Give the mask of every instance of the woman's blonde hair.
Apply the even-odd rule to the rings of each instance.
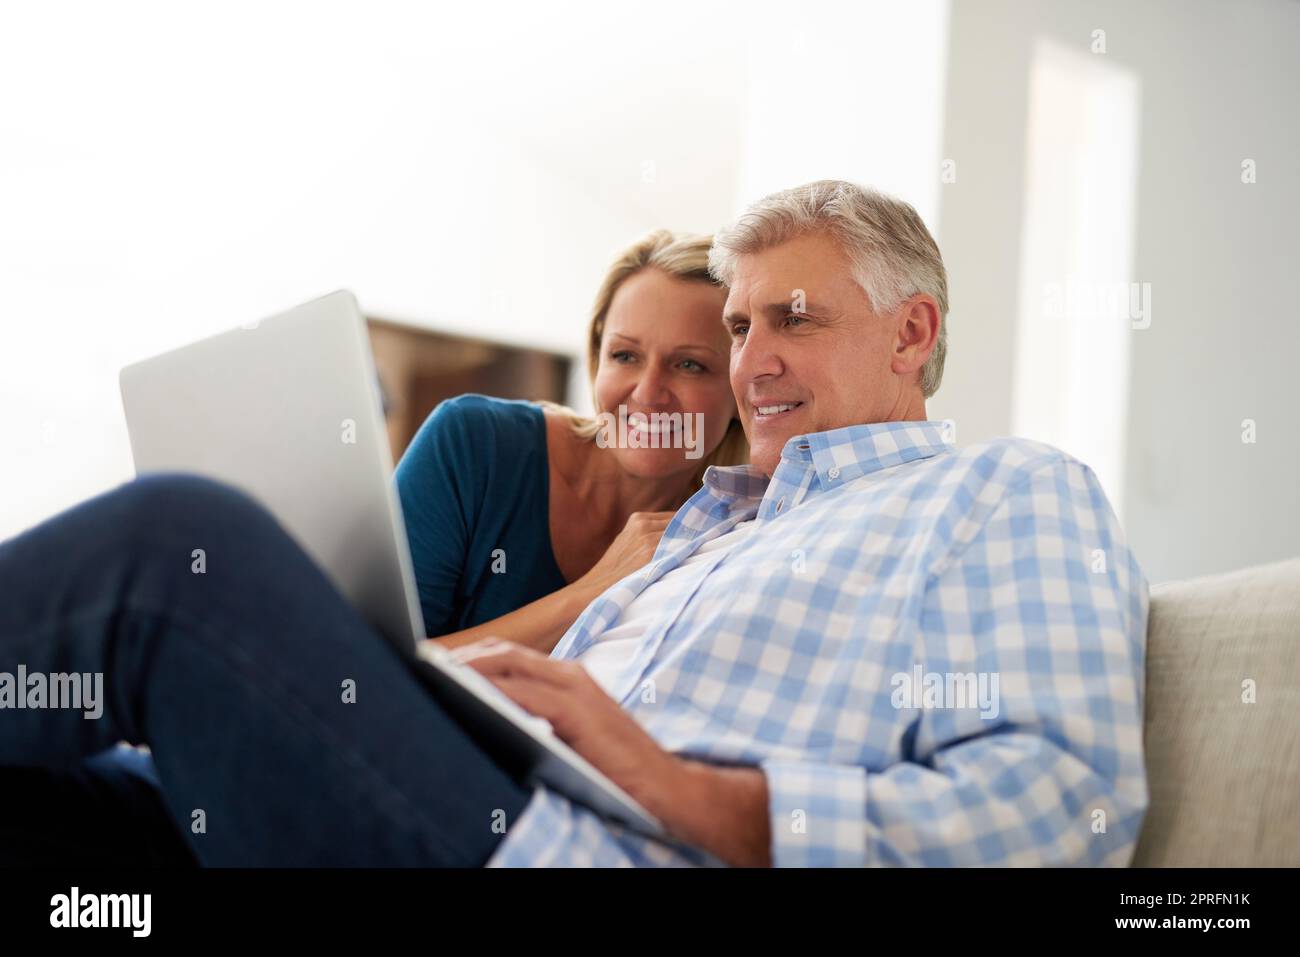
[[[589,382],[593,390],[593,405],[598,413],[605,411],[599,408],[594,392],[607,316],[617,290],[631,277],[648,268],[657,268],[675,278],[718,285],[709,272],[709,253],[713,237],[676,233],[661,228],[650,233],[622,252],[609,267],[595,298],[587,337]],[[704,472],[710,465],[725,466],[745,464],[749,461],[749,447],[739,420],[733,418],[723,439],[715,450],[702,458],[695,479],[700,484]],[[566,417],[575,435],[585,440],[594,440],[602,426],[598,417],[581,415],[566,407],[543,401],[543,406],[560,413]]]

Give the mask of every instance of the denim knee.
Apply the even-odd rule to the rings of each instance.
[[[300,549],[268,509],[249,494],[230,484],[197,474],[177,472],[147,473],[113,491],[110,496],[114,501],[109,513],[117,523],[117,530],[102,527],[103,513],[96,522],[121,559],[151,561],[183,552],[187,571],[198,550],[237,552],[250,561],[273,562],[283,566],[298,559]]]
[[[206,529],[217,527],[242,535],[248,535],[276,524],[276,520],[263,505],[246,492],[226,482],[194,473],[176,472],[151,472],[142,475],[121,487],[118,492],[131,518],[142,526],[160,526],[176,530],[197,524]]]

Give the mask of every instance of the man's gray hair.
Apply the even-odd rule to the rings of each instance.
[[[709,269],[716,282],[731,286],[738,256],[754,253],[808,233],[825,232],[837,240],[850,261],[854,280],[862,287],[874,312],[891,313],[908,298],[921,292],[935,298],[942,319],[934,351],[921,369],[920,382],[924,397],[931,397],[939,387],[946,354],[948,297],[946,273],[937,244],[912,205],[876,190],[839,180],[822,180],[772,194],[751,205],[735,222],[717,233],[709,254]]]

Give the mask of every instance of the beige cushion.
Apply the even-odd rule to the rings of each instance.
[[[1145,739],[1150,801],[1133,866],[1300,866],[1300,559],[1220,575],[1153,587],[1147,645]],[[1244,680],[1254,679],[1256,704],[1242,703]]]

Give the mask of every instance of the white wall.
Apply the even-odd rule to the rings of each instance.
[[[1042,37],[1092,56],[1093,30],[1106,30],[1106,58],[1136,75],[1140,90],[1135,248],[1130,281],[1152,284],[1151,325],[1130,331],[1122,515],[1140,561],[1153,582],[1300,555],[1300,433],[1294,368],[1300,359],[1299,182],[1294,171],[1300,140],[1293,95],[1300,86],[1300,5],[1288,2],[1035,3],[1000,1],[953,5],[943,155],[958,160],[958,181],[943,187],[940,242],[950,273],[953,306],[949,373],[930,414],[957,418],[963,443],[1013,430],[1015,331],[1025,215],[1027,83],[1034,44]],[[1241,183],[1241,162],[1248,157],[1257,161],[1257,183]],[[1257,442],[1242,443],[1242,420],[1256,421]],[[1110,370],[1097,369],[1096,381],[1104,382]]]
[[[372,314],[580,354],[587,310],[605,266],[619,248],[651,227],[711,231],[762,190],[828,174],[875,181],[921,197],[922,213],[932,213],[942,85],[942,1],[901,8],[724,4],[662,0],[656,4],[490,5],[239,3],[204,9],[165,3],[6,5],[0,19],[0,333],[0,405],[11,439],[0,447],[0,539],[133,475],[116,382],[121,365],[345,286]],[[916,87],[898,91],[887,80],[910,51]]]
[[[341,287],[353,288],[369,312],[447,329],[578,353],[587,309],[605,264],[619,247],[654,225],[706,231],[731,215],[742,76],[728,69],[721,10],[712,17],[680,2],[637,25],[598,8],[558,16],[529,5],[454,10],[422,5],[243,4],[204,13],[160,3],[109,6],[87,3],[6,7],[0,36],[0,223],[0,403],[12,437],[0,450],[0,538],[133,475],[116,384],[121,365]]]
[[[948,5],[938,0],[901,4],[883,0],[808,0],[799,4],[769,1],[745,6],[745,24],[750,37],[745,49],[749,79],[736,192],[736,211],[770,192],[819,179],[841,179],[870,184],[904,198],[913,205],[932,230],[937,228]]]
[[[708,232],[764,191],[830,175],[874,183],[908,198],[938,233],[952,281],[951,360],[930,416],[956,419],[961,443],[1013,431],[1029,377],[1015,366],[1026,231],[1031,53],[1041,38],[1088,55],[1093,29],[1107,30],[1107,62],[1135,75],[1140,94],[1131,280],[1153,285],[1153,324],[1129,334],[1119,509],[1153,581],[1300,554],[1293,366],[1297,358],[1297,127],[1290,99],[1300,84],[1300,5],[1288,2],[1099,4],[1009,2],[890,4],[706,4],[670,0],[648,7],[502,5],[454,10],[411,4],[233,4],[205,14],[163,3],[6,5],[0,25],[0,405],[10,440],[0,445],[0,538],[132,475],[115,377],[122,364],[346,285],[375,314],[580,354],[587,308],[606,261],[625,242],[656,225]],[[1258,161],[1258,183],[1240,183],[1241,159]],[[957,182],[941,183],[939,160],[956,161]],[[1258,442],[1239,441],[1244,418],[1257,421]]]

